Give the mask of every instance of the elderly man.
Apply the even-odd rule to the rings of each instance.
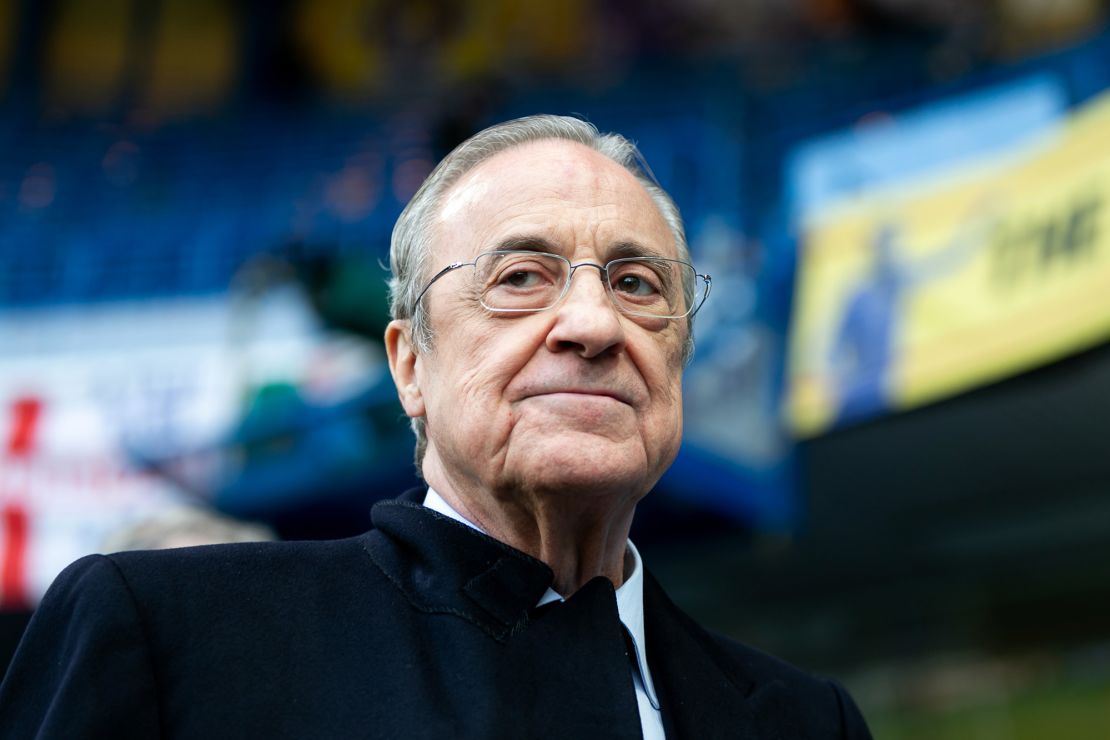
[[[417,434],[417,461],[428,487],[374,507],[374,530],[356,539],[323,543],[265,543],[86,557],[61,575],[37,613],[0,694],[0,733],[3,737],[532,738],[867,738],[867,728],[843,689],[699,627],[672,604],[644,567],[628,535],[636,504],[654,485],[678,451],[681,434],[681,373],[691,350],[690,322],[710,285],[689,263],[680,218],[670,198],[644,174],[632,144],[575,119],[539,116],[495,126],[466,141],[437,167],[399,219],[392,242],[394,320],[385,333],[389,362],[400,398]]]

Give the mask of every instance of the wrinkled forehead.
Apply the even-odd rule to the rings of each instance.
[[[478,252],[496,248],[502,239],[531,235],[542,236],[565,253],[586,244],[602,252],[611,244],[640,244],[645,252],[673,258],[677,256],[672,232],[649,193],[632,173],[595,150],[574,142],[551,140],[520,145],[500,152],[471,169],[443,195],[435,220],[436,243],[450,246],[452,259],[471,257]],[[468,235],[471,254],[457,254],[462,245],[454,237]]]

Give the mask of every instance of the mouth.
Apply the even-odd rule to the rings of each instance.
[[[626,395],[618,391],[609,389],[577,388],[559,388],[557,389],[549,389],[528,394],[524,398],[530,398],[548,396],[552,397],[557,396],[566,396],[589,397],[601,399],[607,398],[630,406],[633,405],[632,400]]]

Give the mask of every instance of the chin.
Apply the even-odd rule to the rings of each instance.
[[[615,441],[589,434],[566,433],[555,436],[550,436],[526,448],[519,456],[510,456],[511,467],[518,472],[517,477],[530,487],[550,488],[582,494],[595,491],[601,493],[615,489],[627,490],[642,487],[649,478],[647,459],[643,446],[638,439]]]

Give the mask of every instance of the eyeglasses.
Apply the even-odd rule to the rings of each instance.
[[[615,259],[604,265],[588,262],[573,264],[562,255],[526,250],[496,250],[480,254],[471,262],[450,263],[433,277],[419,294],[416,306],[434,282],[450,272],[471,266],[473,283],[482,306],[493,312],[537,312],[552,308],[567,294],[575,270],[581,267],[596,267],[614,306],[626,315],[673,319],[694,315],[711,291],[712,280],[709,275],[698,274],[692,265],[683,261],[657,257],[636,257]]]

